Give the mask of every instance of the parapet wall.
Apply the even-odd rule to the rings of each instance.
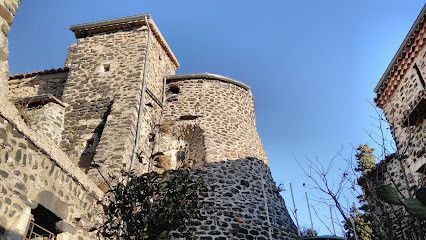
[[[167,81],[166,96],[167,100],[163,112],[163,116],[162,120],[163,124],[174,122],[180,125],[195,125],[203,131],[203,135],[205,151],[205,159],[206,163],[221,161],[228,159],[232,160],[253,157],[259,159],[267,163],[266,155],[256,128],[255,114],[253,97],[248,86],[236,80],[212,74],[196,74],[176,75],[168,76]]]
[[[58,99],[62,101],[62,97],[66,80],[68,75],[68,69],[55,69],[54,71],[48,70],[53,73],[37,72],[25,74],[22,74],[11,76],[8,82],[9,88],[8,95],[9,99],[12,99],[32,97],[45,94],[51,94]]]
[[[84,227],[90,228],[97,220],[97,201],[102,199],[103,193],[80,170],[76,168],[62,151],[52,144],[50,140],[27,127],[13,109],[13,105],[9,103],[10,112],[4,108],[0,109],[0,184],[2,195],[0,199],[0,239],[21,239],[32,216],[33,210],[41,205],[58,217],[60,231],[66,235],[88,239],[90,235]],[[44,219],[35,219],[36,222]],[[69,226],[63,228],[61,226]]]

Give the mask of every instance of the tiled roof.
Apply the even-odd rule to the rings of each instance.
[[[57,73],[68,72],[69,70],[69,68],[67,67],[63,68],[53,69],[47,70],[34,72],[30,72],[18,74],[13,75],[9,76],[9,80],[20,79],[33,77],[39,75],[44,75],[48,74]]]
[[[389,65],[375,89],[377,96],[375,100],[377,106],[382,107],[392,96],[394,92],[397,88],[404,75],[410,68],[423,46],[426,42],[426,28],[425,24],[426,16],[426,3],[421,12],[406,37],[392,61]]]

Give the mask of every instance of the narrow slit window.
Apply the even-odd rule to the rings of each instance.
[[[413,68],[415,69],[421,83],[424,89],[425,87],[426,89],[426,85],[421,73],[417,65],[418,64],[414,64]]]

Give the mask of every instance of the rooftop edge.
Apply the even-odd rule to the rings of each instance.
[[[218,80],[231,83],[238,86],[243,88],[248,91],[250,90],[250,87],[242,82],[231,78],[215,74],[209,73],[194,73],[192,74],[185,74],[169,75],[165,77],[167,81],[174,81],[192,79],[207,79]]]
[[[420,23],[423,19],[424,14],[426,14],[426,4],[425,4],[411,28],[409,32],[406,36],[403,42],[394,56],[391,62],[388,66],[385,72],[382,76],[379,82],[376,86],[374,90],[375,93],[378,93],[380,88],[383,86],[386,81],[386,78],[389,76],[394,65],[397,64],[398,59],[404,50],[406,45],[410,45],[411,44],[410,39],[414,37],[415,33],[415,31]]]
[[[149,13],[144,14],[130,16],[112,19],[79,24],[69,26],[69,29],[74,32],[76,38],[84,37],[89,34],[102,32],[116,29],[120,29],[137,26],[143,25],[145,22],[145,18],[146,18],[154,35],[157,39],[169,57],[178,69],[180,65],[175,56],[168,45]]]

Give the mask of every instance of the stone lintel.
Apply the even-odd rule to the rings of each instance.
[[[61,101],[52,95],[53,94],[47,93],[49,94],[46,94],[35,96],[23,98],[18,100],[19,103],[32,104],[41,104],[49,102],[52,102],[61,105],[62,107],[66,107],[69,105]]]

